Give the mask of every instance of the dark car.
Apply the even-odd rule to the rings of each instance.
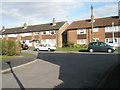
[[[27,44],[22,44],[21,47],[23,50],[27,50],[29,48]]]
[[[91,42],[93,43],[89,43],[88,48],[89,52],[100,51],[106,51],[110,53],[115,51],[116,49],[116,48],[107,44],[103,42]]]

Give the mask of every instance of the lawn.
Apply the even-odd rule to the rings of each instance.
[[[116,52],[120,52],[120,47],[117,47],[116,50]]]
[[[57,48],[56,51],[80,51],[81,50],[82,51],[83,49],[83,51],[88,49],[86,48],[75,48],[66,47],[62,48]],[[114,52],[120,52],[120,47],[116,47],[116,51]]]
[[[65,47],[63,48],[57,48],[56,51],[76,51],[83,50],[87,50],[87,48],[77,48],[73,47],[75,48]]]
[[[29,47],[28,50],[35,50],[35,47]]]
[[[29,53],[22,52],[21,55],[28,55],[37,56],[35,54]]]
[[[9,60],[15,58],[20,58],[22,56],[15,56],[17,55],[12,56],[2,55],[1,57],[0,55],[0,60]],[[22,51],[21,55],[28,55],[37,56],[35,54],[27,53],[23,53]]]
[[[21,57],[19,56],[10,56],[2,55],[4,56],[0,56],[0,60],[10,60],[11,59]]]

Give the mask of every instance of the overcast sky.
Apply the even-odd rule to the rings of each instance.
[[[94,14],[95,18],[105,17],[114,16],[118,15],[118,1],[120,0],[104,0],[104,2],[100,2],[100,0],[94,0],[94,2],[90,2],[90,0],[84,0],[84,2],[80,0],[43,0],[28,0],[30,1],[22,0],[16,0],[16,2],[15,2],[12,0],[4,0],[4,2],[1,2],[0,5],[1,6],[0,11],[0,27],[4,26],[8,28],[11,27],[15,27],[24,26],[22,25],[26,22],[28,25],[32,25],[44,23],[50,23],[54,17],[58,22],[61,21],[67,21],[70,23],[73,21],[81,20],[90,18],[90,10],[91,4],[94,8]]]

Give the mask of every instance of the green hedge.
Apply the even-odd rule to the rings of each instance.
[[[11,56],[14,55],[19,55],[21,51],[21,45],[19,41],[8,40],[2,39],[4,40],[0,40],[0,47],[1,51],[0,54],[5,55]]]

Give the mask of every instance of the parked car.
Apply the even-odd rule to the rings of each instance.
[[[35,48],[37,51],[41,50],[54,51],[56,50],[56,47],[55,46],[51,46],[48,44],[43,45],[45,44],[37,44],[36,43]]]
[[[27,44],[22,44],[21,46],[22,50],[27,50],[29,48]]]
[[[88,48],[89,52],[100,51],[107,51],[109,53],[113,52],[117,49],[116,48],[107,44],[103,42],[91,42],[93,43],[89,43]]]

